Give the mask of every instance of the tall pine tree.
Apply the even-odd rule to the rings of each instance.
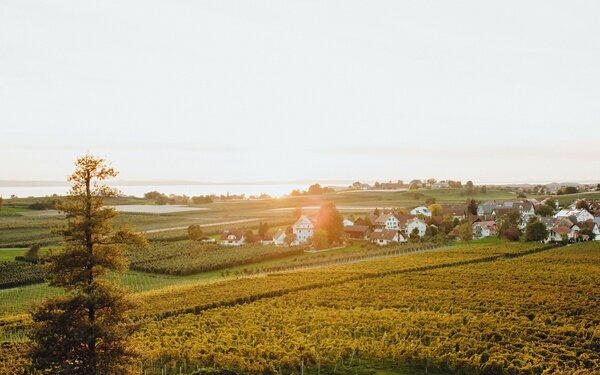
[[[127,267],[124,244],[146,244],[145,238],[124,227],[113,233],[112,219],[116,216],[115,210],[104,206],[104,198],[117,196],[118,192],[102,183],[102,181],[116,176],[117,172],[102,159],[87,155],[77,160],[75,171],[68,180],[73,184],[67,198],[58,204],[58,209],[67,215],[67,226],[56,231],[63,236],[63,249],[51,255],[47,267],[48,280],[51,286],[63,288],[66,293],[62,296],[49,299],[34,307],[32,314],[33,325],[30,336],[32,340],[31,355],[33,369],[58,374],[89,374],[93,375],[127,373],[136,350],[128,339],[135,328],[128,314],[134,303],[125,290],[118,285],[110,274],[116,272],[123,272]]]

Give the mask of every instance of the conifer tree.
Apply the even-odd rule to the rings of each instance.
[[[116,210],[104,206],[104,198],[117,196],[119,192],[101,183],[102,181],[116,176],[117,172],[102,159],[89,155],[77,159],[75,172],[69,178],[72,186],[67,198],[58,204],[58,209],[67,215],[67,225],[55,231],[63,236],[63,250],[50,255],[47,270],[49,285],[65,289],[65,295],[48,299],[34,308],[32,312],[33,327],[30,334],[32,344],[30,352],[34,370],[56,374],[83,374],[90,375],[128,373],[135,349],[128,339],[135,328],[128,313],[135,303],[126,291],[116,283],[114,273],[124,271],[127,267],[124,244],[146,244],[145,238],[124,226],[114,233],[111,220],[116,216]]]

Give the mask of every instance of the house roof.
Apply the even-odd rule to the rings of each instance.
[[[232,235],[236,238],[233,239],[236,241],[242,240],[241,239],[244,235],[245,231],[243,229],[235,228],[236,229],[224,230],[221,235],[221,240],[228,240],[228,237]]]
[[[479,208],[483,210],[484,214],[491,214],[494,209],[498,207],[498,204],[494,202],[495,203],[491,203],[487,202],[489,203],[484,203],[479,205]]]
[[[415,222],[421,222],[425,224],[427,223],[423,220],[419,218],[415,217],[412,217],[414,218],[408,220],[406,224],[408,226],[410,223]]]
[[[305,219],[309,221],[313,226],[316,226],[316,220],[305,215],[301,215],[298,219],[293,225],[293,226],[297,226],[298,225]]]
[[[480,221],[472,224],[474,225],[478,225],[485,228],[489,229],[493,229],[496,227],[496,223],[493,221]]]
[[[405,214],[395,214],[395,216],[398,220],[400,222],[400,226],[404,226],[407,225],[408,221],[412,220],[413,219],[417,217],[415,215]]]
[[[493,210],[495,212],[496,216],[501,216],[514,212],[516,212],[516,209],[514,208],[500,207],[498,207]]]
[[[356,233],[365,234],[369,231],[369,227],[365,225],[354,225],[350,226],[347,226],[344,228],[344,232],[352,233]]]
[[[581,229],[588,229],[593,230],[596,225],[597,227],[597,223],[593,220],[586,220],[588,221],[581,222],[577,224]]]
[[[400,231],[394,230],[393,230],[383,229],[385,230],[373,232],[371,235],[371,239],[374,240],[385,240],[389,241],[393,240],[396,235]]]
[[[283,235],[285,235],[285,231],[283,230],[278,230],[273,236],[273,237],[271,238],[276,239],[282,236]]]
[[[555,226],[562,227],[566,227],[571,228],[577,222],[576,219],[568,218],[561,218],[557,220],[556,220],[554,224]]]
[[[447,206],[443,206],[443,215],[458,216],[465,216],[465,214],[467,210],[467,206],[465,205],[449,205]]]
[[[394,217],[394,215],[389,213],[387,214],[381,214],[376,220],[376,224],[385,224],[390,217]]]
[[[566,234],[571,233],[571,229],[570,227],[558,226],[557,227],[553,227],[552,229],[555,233],[560,234]]]

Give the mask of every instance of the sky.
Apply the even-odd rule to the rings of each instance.
[[[435,177],[489,182],[600,181],[600,3],[596,1],[258,1],[177,1],[129,0],[77,1],[0,0],[0,180],[65,180],[76,157],[88,153],[108,158],[119,171],[121,180],[188,180],[212,182],[392,180]]]

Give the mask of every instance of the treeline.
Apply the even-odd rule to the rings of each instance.
[[[319,184],[318,183],[309,186],[308,190],[304,191],[303,191],[299,189],[295,189],[289,194],[292,196],[316,195],[321,195],[335,192],[334,188],[328,187],[323,187]]]
[[[144,193],[144,198],[155,201],[155,203],[159,205],[176,204],[205,204],[213,202],[215,196],[207,195],[194,196],[190,197],[186,195],[174,195],[176,194],[167,195],[156,191]]]
[[[228,194],[214,195],[216,194],[194,196],[180,195],[172,194],[168,195],[155,191],[144,193],[144,198],[152,200],[158,205],[189,204],[207,204],[212,203],[215,201],[219,201],[257,199],[269,199],[272,197],[267,194],[254,195],[248,196],[245,194]]]

